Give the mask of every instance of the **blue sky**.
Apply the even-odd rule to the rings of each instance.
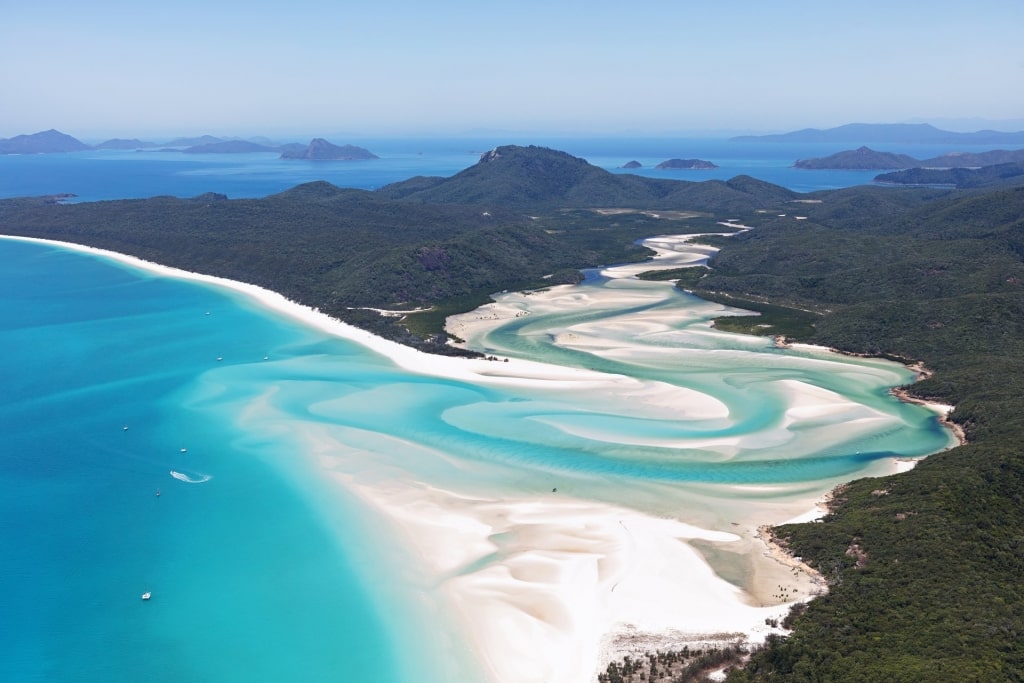
[[[797,0],[757,1],[623,0],[490,2],[378,0],[370,2],[299,0],[278,3],[226,0],[126,1],[2,0],[3,38],[0,44],[0,138],[54,127],[82,138],[210,133],[223,135],[402,134],[452,134],[492,131],[599,134],[649,134],[787,130],[862,122],[945,121],[949,119],[1024,120],[1024,0],[833,3]]]

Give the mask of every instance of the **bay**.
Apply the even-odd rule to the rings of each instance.
[[[184,281],[57,247],[0,239],[0,374],[5,380],[0,419],[5,438],[0,457],[0,576],[8,588],[1,600],[0,676],[7,680],[378,680],[387,683],[500,680],[585,680],[547,660],[593,657],[579,630],[544,632],[549,651],[535,641],[498,644],[484,636],[494,620],[494,596],[477,592],[474,576],[516,570],[510,544],[530,526],[495,527],[482,541],[454,533],[532,510],[583,506],[596,521],[606,510],[672,517],[720,535],[779,521],[844,480],[893,471],[895,461],[919,458],[953,444],[934,411],[897,402],[887,389],[913,380],[913,373],[891,362],[843,357],[810,348],[777,349],[769,341],[713,332],[707,320],[728,311],[655,283],[595,271],[581,286],[528,297],[504,294],[495,306],[511,316],[471,341],[480,348],[513,359],[539,360],[585,374],[586,379],[498,382],[499,368],[476,378],[428,371],[428,359],[399,365],[376,351],[269,310],[249,297],[207,284]],[[383,159],[365,163],[282,162],[271,155],[188,156],[170,153],[103,152],[0,158],[0,197],[74,192],[78,201],[214,191],[235,197],[262,196],[313,179],[369,189],[416,175],[451,175],[504,139],[363,141]],[[613,171],[632,158],[644,163],[641,174],[695,180],[746,173],[802,191],[867,182],[867,175],[792,170],[792,159],[829,153],[821,146],[790,148],[711,141],[648,139],[519,140],[569,151]],[[723,543],[704,553],[715,585],[754,590],[744,556],[754,546]],[[708,157],[722,167],[714,171],[656,172],[652,164],[671,157]],[[540,667],[496,677],[482,669],[509,652]],[[448,515],[452,528],[423,535],[408,510]],[[519,598],[573,611],[545,586],[530,584]],[[424,539],[466,561],[458,574],[444,574]],[[530,624],[520,612],[500,613],[509,625]],[[461,599],[478,607],[469,617],[453,607]],[[499,542],[497,551],[476,550],[482,542]]]
[[[725,405],[725,412],[687,417],[681,405],[665,414],[609,387],[585,391],[516,384],[504,388],[403,369],[368,348],[297,323],[221,288],[157,276],[99,258],[50,246],[3,240],[0,244],[0,338],[7,389],[0,403],[0,421],[6,436],[0,472],[4,594],[0,608],[9,626],[0,646],[0,673],[7,680],[349,680],[362,677],[391,682],[485,680],[478,667],[495,643],[475,642],[435,584],[439,574],[396,530],[392,504],[375,505],[373,496],[413,486],[484,501],[534,500],[554,486],[571,499],[676,516],[708,528],[757,515],[764,501],[785,502],[861,474],[884,471],[894,457],[916,458],[951,444],[932,412],[892,400],[884,390],[913,376],[893,363],[771,348],[762,340],[715,333],[709,342],[706,320],[720,310],[658,283],[632,281],[628,316],[644,310],[684,321],[688,334],[656,344],[672,357],[601,360],[602,354],[576,348],[574,361],[556,344],[505,352],[569,365],[608,364],[598,370],[704,396],[699,404]],[[504,339],[543,338],[606,323],[620,314],[614,305],[582,313],[556,300],[529,317],[531,330],[503,330]],[[805,393],[832,403],[837,413],[795,418]],[[473,575],[509,560],[484,554],[462,572]],[[625,281],[595,277],[573,292],[604,288]],[[850,433],[837,426],[851,421],[869,424]]]

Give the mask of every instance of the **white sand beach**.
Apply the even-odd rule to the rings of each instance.
[[[765,619],[782,619],[791,605],[822,593],[825,584],[813,572],[769,546],[759,528],[796,519],[809,520],[824,514],[818,503],[827,492],[815,486],[729,487],[725,500],[700,485],[674,490],[670,484],[651,485],[651,499],[661,501],[645,511],[560,491],[514,496],[449,489],[412,477],[367,477],[332,468],[338,482],[384,515],[433,576],[436,589],[464,625],[465,636],[495,683],[583,683],[592,680],[610,659],[638,650],[678,648],[687,643],[740,638],[756,644],[772,631]],[[331,334],[364,344],[409,371],[488,385],[525,387],[564,395],[597,396],[622,406],[622,411],[667,419],[726,420],[729,409],[709,395],[659,382],[516,359],[507,362],[431,356],[374,336],[253,285],[177,270],[124,255],[70,244],[53,244],[99,255],[166,276],[198,280],[244,293],[265,306]],[[480,310],[450,318],[449,331],[472,344],[486,345],[486,333],[503,320],[576,306],[613,309],[631,303],[629,288],[611,288],[598,297],[567,286],[525,296],[512,294]],[[830,423],[830,439],[856,434],[882,418],[840,396],[796,382],[780,384],[789,402],[785,420],[757,438],[791,440],[790,422]],[[654,363],[674,350],[629,343],[629,338],[675,333],[656,312],[629,322],[633,327],[624,331],[615,320],[560,334],[557,343],[613,358]],[[624,280],[642,270],[696,263],[708,256],[709,248],[687,245],[687,238],[661,237],[646,243],[660,252],[655,261],[618,269],[610,275]],[[310,451],[329,458],[337,450],[330,432],[309,432]],[[714,570],[726,556],[742,571],[742,579],[726,580]],[[714,437],[703,444],[712,452],[731,453],[737,439]],[[730,501],[749,494],[749,499],[733,515]],[[680,495],[677,518],[666,502]],[[891,473],[907,467],[895,460],[887,465]],[[831,424],[837,415],[847,418],[842,424]]]

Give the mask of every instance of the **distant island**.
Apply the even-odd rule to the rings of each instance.
[[[624,164],[621,168],[626,169],[634,169],[641,168],[642,164],[636,160],[632,160]]]
[[[132,150],[156,147],[156,143],[137,139],[123,139],[115,138],[104,141],[92,147],[96,149]]]
[[[795,168],[825,170],[895,170],[913,168],[930,168],[934,169],[955,168],[975,168],[999,164],[1024,162],[1024,150],[995,150],[978,153],[950,153],[928,159],[920,160],[908,155],[877,151],[863,145],[855,150],[844,151],[824,157],[800,160],[794,163]]]
[[[162,145],[144,140],[114,138],[95,145],[90,145],[62,132],[53,129],[45,131],[0,140],[0,154],[48,154],[110,149],[119,150],[141,150],[196,154],[279,153],[282,159],[343,160],[357,160],[376,159],[380,157],[363,148],[351,145],[337,146],[322,138],[315,138],[307,145],[297,143],[275,144],[265,138],[255,138],[250,140],[226,139],[209,135],[176,138]]]
[[[708,170],[718,168],[718,166],[709,161],[698,159],[681,159],[675,158],[664,161],[654,168],[664,170],[676,170],[680,169],[695,170]]]
[[[181,150],[183,153],[192,154],[227,153],[244,153],[277,152],[280,148],[242,140],[231,140],[194,145]]]
[[[335,145],[322,138],[315,138],[305,148],[284,150],[281,154],[281,159],[336,160],[363,160],[378,159],[379,157],[364,148],[346,144],[342,146]]]
[[[844,151],[824,157],[798,160],[794,163],[794,167],[804,169],[853,170],[884,170],[909,168],[919,164],[918,160],[908,155],[877,151],[864,146],[854,150]]]
[[[60,153],[85,151],[92,148],[73,137],[52,129],[45,131],[29,135],[19,135],[12,138],[0,140],[0,154],[27,154]]]
[[[752,135],[733,137],[730,141],[745,142],[774,142],[795,143],[800,142],[851,143],[856,144],[879,143],[928,144],[1024,144],[1024,132],[1004,132],[988,130],[966,133],[941,130],[929,124],[872,124],[854,123],[828,129],[805,129],[782,134]]]
[[[186,137],[176,138],[166,143],[166,147],[186,147],[219,143],[224,141],[224,139],[208,135],[194,137]]]
[[[878,175],[873,180],[877,183],[897,185],[932,186],[944,186],[965,189],[1014,184],[1024,185],[1024,161],[990,165],[977,168],[912,168]]]

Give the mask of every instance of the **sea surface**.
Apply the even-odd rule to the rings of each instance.
[[[501,329],[488,342],[505,354],[620,373],[704,394],[730,409],[730,419],[682,420],[636,414],[621,398],[482,386],[405,371],[381,355],[266,309],[242,294],[212,285],[160,276],[103,257],[35,243],[0,239],[0,431],[0,680],[96,682],[163,681],[376,681],[380,683],[477,683],[479,665],[460,643],[459,631],[386,521],[343,485],[406,476],[446,490],[520,496],[552,487],[600,501],[655,510],[668,500],[636,501],[622,482],[720,490],[725,504],[740,503],[736,485],[816,490],[868,473],[897,457],[918,458],[951,445],[934,412],[893,400],[887,388],[913,380],[912,372],[893,363],[773,347],[767,340],[712,333],[706,322],[722,309],[658,284],[616,281],[592,273],[581,288],[637,287],[629,312],[600,308],[544,312]],[[0,158],[0,195],[74,193],[85,199],[222,192],[232,196],[258,196],[318,177],[349,187],[374,187],[416,174],[448,175],[473,162],[481,147],[463,141],[388,148],[383,142],[369,147],[386,158],[379,164],[295,164],[250,155],[199,159],[168,153],[96,153]],[[676,333],[661,336],[651,345],[679,353],[629,361],[547,343],[567,328],[578,330],[642,310],[678,322]],[[591,156],[602,166],[683,156],[713,157],[712,149],[650,141],[623,141]],[[796,439],[767,448],[760,441],[796,420],[791,388],[842,398],[843,409],[784,429]],[[731,169],[764,167],[762,178],[776,182],[792,173],[752,148],[735,148]],[[835,174],[802,189],[851,181]],[[865,425],[852,433],[833,427],[851,421]],[[310,434],[330,444],[331,448],[310,449]],[[704,449],[715,438],[741,447]]]
[[[188,154],[172,151],[119,151],[113,150],[41,155],[0,155],[0,198],[40,195],[75,194],[75,201],[149,197],[159,195],[190,197],[207,192],[220,192],[231,198],[260,197],[280,192],[301,183],[324,179],[339,186],[371,190],[419,175],[448,177],[476,163],[482,153],[502,144],[538,145],[567,152],[613,172],[692,181],[732,178],[743,173],[801,192],[871,183],[877,172],[808,170],[793,168],[795,160],[825,156],[851,147],[847,144],[800,144],[760,143],[698,138],[527,138],[498,136],[485,138],[371,139],[345,141],[367,148],[381,158],[367,161],[321,161],[281,160],[276,153],[229,154]],[[872,148],[926,158],[952,151],[986,151],[987,146],[879,145]],[[712,161],[720,167],[712,170],[658,170],[653,167],[670,158],[696,158]],[[625,170],[620,167],[633,160],[643,164],[641,169]]]

